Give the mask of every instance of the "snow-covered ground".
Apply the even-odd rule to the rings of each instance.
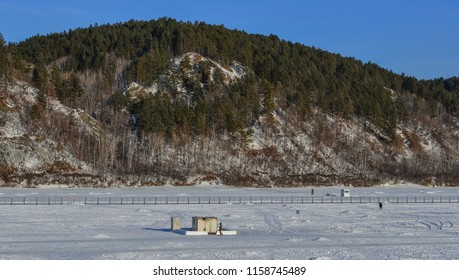
[[[382,210],[375,204],[336,204],[270,205],[248,204],[190,205],[88,205],[74,203],[63,205],[6,205],[0,206],[0,259],[213,259],[432,259],[459,259],[459,203],[431,204],[397,204],[385,203]],[[237,188],[222,186],[203,185],[190,187],[169,187],[86,189],[45,188],[39,189],[0,189],[0,197],[23,196],[110,196],[114,197],[147,196],[271,196],[310,195],[310,188],[276,189]],[[181,217],[182,227],[191,227],[191,216],[217,216],[225,228],[237,230],[237,236],[186,236],[170,232],[170,218],[174,216]],[[459,188],[432,188],[410,185],[351,188],[351,196],[459,196]],[[339,195],[341,187],[315,188],[314,196]]]

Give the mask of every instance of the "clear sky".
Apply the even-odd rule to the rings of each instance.
[[[397,73],[402,73],[422,79],[441,77],[459,76],[459,1],[455,0],[264,0],[202,0],[187,1],[175,0],[5,0],[0,0],[0,31],[7,42],[19,42],[33,35],[59,32],[96,23],[100,24],[122,22],[132,19],[146,20],[169,17],[184,21],[202,21],[212,24],[222,24],[231,29],[243,30],[249,33],[274,34],[283,39],[304,44],[347,56],[352,56],[365,62],[371,61]]]

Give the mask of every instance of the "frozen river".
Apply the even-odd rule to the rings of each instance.
[[[375,203],[341,204],[261,204],[241,203],[182,205],[87,205],[77,202],[63,205],[0,205],[0,259],[216,259],[432,259],[459,259],[459,203],[413,204],[384,203],[383,210]],[[0,189],[0,197],[147,197],[172,196],[176,197],[199,196],[306,196],[311,194],[311,188],[282,189],[278,188],[264,189],[203,185],[190,187],[171,187],[88,189],[45,188],[35,189]],[[431,188],[411,185],[350,188],[352,197],[439,196],[459,197],[459,188]],[[186,236],[170,232],[170,217],[181,217],[182,227],[191,227],[192,216],[216,216],[225,228],[238,231],[236,236]],[[341,187],[315,188],[314,196],[339,195]]]

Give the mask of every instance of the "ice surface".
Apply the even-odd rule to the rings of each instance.
[[[28,205],[0,206],[2,217],[0,221],[0,259],[251,259],[459,259],[459,203],[417,204],[385,204],[382,210],[375,204],[312,204],[289,205],[229,204],[207,205],[87,205],[75,203],[66,205],[42,206]],[[191,187],[164,187],[93,189],[46,188],[42,189],[1,189],[1,197],[36,196],[110,196],[114,197],[163,196],[229,196],[310,195],[310,188],[283,189],[279,188],[263,189],[202,185]],[[182,228],[191,227],[191,216],[217,216],[225,228],[238,231],[236,236],[186,236],[170,232],[170,220],[172,216],[181,218]],[[351,196],[429,196],[433,195],[459,196],[459,188],[432,188],[410,185],[364,188],[351,188]],[[330,193],[339,195],[341,187],[315,188],[315,197]]]

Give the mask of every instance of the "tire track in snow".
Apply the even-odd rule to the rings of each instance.
[[[434,230],[432,229],[441,230],[445,230],[445,228],[452,228],[454,225],[451,221],[447,220],[446,222],[442,222],[440,219],[437,223],[430,221],[418,221],[422,224],[427,227],[428,230]]]
[[[259,212],[262,216],[262,222],[264,222],[268,227],[268,234],[273,233],[279,233],[288,232],[276,216],[274,215],[263,212]]]

